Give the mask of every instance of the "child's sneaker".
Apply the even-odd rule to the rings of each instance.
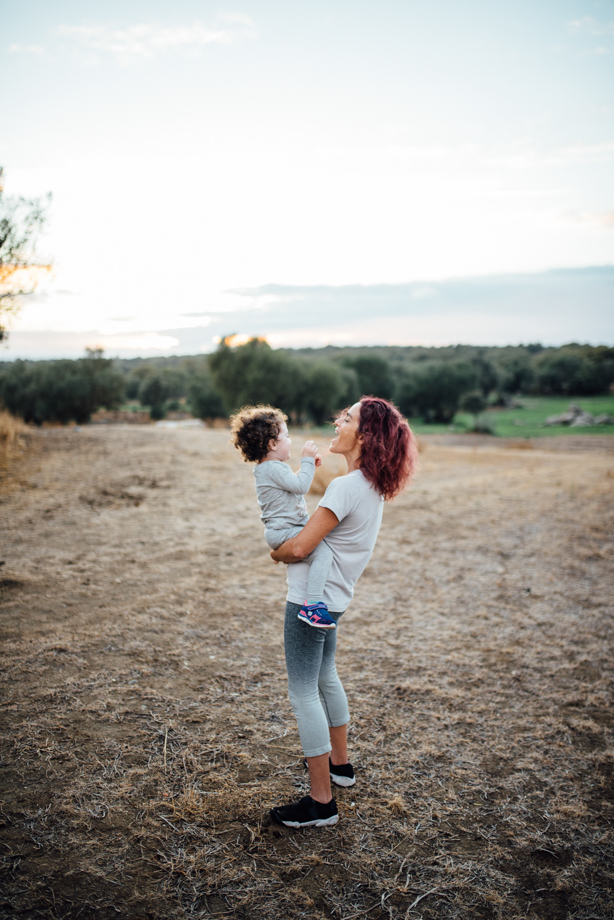
[[[332,629],[336,628],[336,621],[331,617],[325,604],[321,602],[309,605],[305,603],[298,614],[298,618],[303,621],[314,627],[325,629]]]

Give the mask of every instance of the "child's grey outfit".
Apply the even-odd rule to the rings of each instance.
[[[254,469],[254,473],[257,497],[261,510],[261,518],[265,527],[265,539],[271,548],[276,549],[289,539],[297,535],[309,520],[304,495],[309,489],[315,473],[315,459],[311,457],[302,457],[300,470],[296,475],[286,463],[278,460],[270,460],[257,464]],[[309,563],[309,572],[307,582],[307,603],[312,604],[322,600],[325,586],[332,560],[332,551],[326,541],[322,541],[303,562]]]

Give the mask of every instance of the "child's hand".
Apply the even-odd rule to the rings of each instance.
[[[305,443],[303,447],[301,457],[311,457],[315,458],[319,456],[317,448],[313,440],[310,440]]]
[[[322,458],[319,453],[318,453],[315,458],[315,464],[316,468],[322,465]]]

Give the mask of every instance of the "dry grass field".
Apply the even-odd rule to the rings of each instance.
[[[28,433],[28,451],[10,470],[1,492],[2,770],[0,917],[166,920],[233,916],[242,920],[602,920],[614,917],[612,590],[614,586],[613,455],[609,439],[520,450],[488,441],[426,441],[421,456],[422,472],[409,492],[387,508],[374,557],[340,626],[339,667],[352,708],[351,748],[358,784],[337,794],[341,820],[333,829],[293,831],[270,824],[268,808],[304,793],[306,779],[296,729],[286,697],[282,641],[284,567],[272,565],[261,533],[250,467],[241,462],[224,431],[117,426]]]

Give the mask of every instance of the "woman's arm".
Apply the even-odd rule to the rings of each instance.
[[[318,507],[308,522],[299,534],[284,543],[276,550],[271,550],[270,554],[275,562],[293,563],[300,561],[310,554],[315,548],[334,528],[340,522],[335,514],[328,508]]]

